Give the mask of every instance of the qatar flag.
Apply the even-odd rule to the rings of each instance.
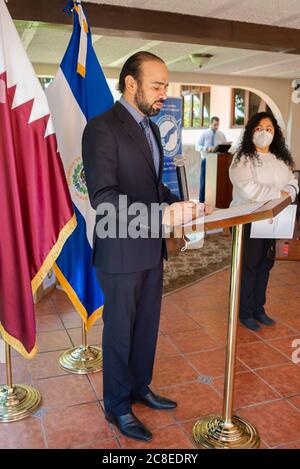
[[[75,228],[76,220],[57,145],[46,97],[27,56],[4,1],[0,0],[0,215],[1,219],[0,230],[0,332],[5,340],[27,358],[32,358],[37,351],[33,295],[60,253],[65,241]]]

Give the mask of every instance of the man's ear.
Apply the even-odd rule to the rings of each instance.
[[[136,93],[137,87],[137,82],[132,75],[127,75],[125,78],[125,88],[127,92],[133,95]]]

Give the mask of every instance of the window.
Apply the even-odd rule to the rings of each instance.
[[[205,87],[181,86],[181,92],[183,99],[183,128],[200,128],[209,126],[210,116],[210,87]]]
[[[247,90],[239,89],[232,89],[232,127],[243,127],[252,116],[257,113],[267,111],[272,112],[264,100],[254,93]]]
[[[38,78],[44,90],[48,87],[51,82],[53,81],[54,77],[43,77],[39,76]]]

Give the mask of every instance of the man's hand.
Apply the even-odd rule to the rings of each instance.
[[[287,197],[291,195],[289,193],[285,191],[281,191],[281,197]]]
[[[209,215],[213,213],[213,208],[211,204],[205,203],[204,204],[204,213],[205,215]]]
[[[197,204],[191,201],[184,202],[176,202],[170,205],[165,209],[162,222],[163,224],[172,226],[177,225],[182,225],[200,216],[203,212],[203,204]]]
[[[214,148],[215,147],[211,146],[207,148],[207,152],[213,152]]]

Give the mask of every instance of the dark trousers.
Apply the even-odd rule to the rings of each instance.
[[[251,224],[246,224],[244,230],[243,251],[242,274],[241,288],[240,305],[240,318],[252,318],[259,314],[264,313],[264,307],[266,300],[266,291],[268,283],[270,270],[271,270],[274,264],[274,260],[268,258],[267,253],[274,240],[268,239],[251,239],[250,236]]]
[[[206,159],[201,159],[200,179],[200,185],[199,200],[201,203],[205,202],[205,192],[206,166]]]
[[[114,274],[102,273],[97,268],[97,276],[105,297],[103,316],[104,325],[102,342],[103,352],[103,393],[105,410],[115,415],[122,415],[131,412],[130,395],[144,395],[149,391],[148,387],[152,379],[153,367],[159,324],[162,293],[163,265],[162,260],[156,268],[135,273],[121,274]]]

